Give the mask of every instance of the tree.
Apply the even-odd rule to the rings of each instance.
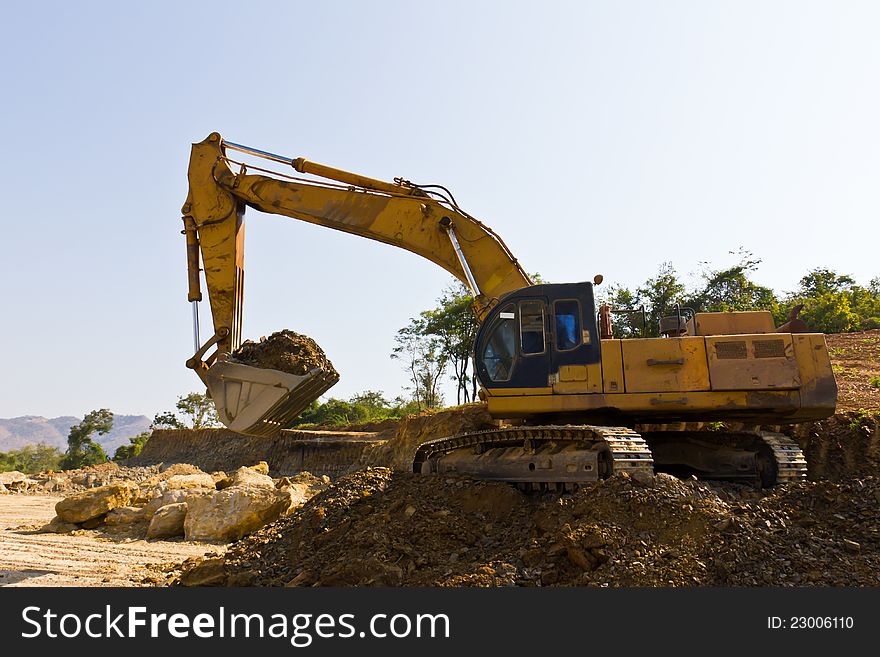
[[[59,469],[63,453],[57,448],[40,443],[36,445],[27,445],[18,450],[12,450],[7,453],[0,453],[0,471],[16,470],[26,473],[36,473]]]
[[[472,361],[473,346],[479,324],[472,308],[472,298],[468,290],[460,282],[447,287],[439,299],[437,308],[421,312],[421,329],[426,337],[436,337],[436,346],[453,368],[452,376],[457,385],[457,404],[467,403],[476,397],[476,379]]]
[[[439,387],[449,359],[441,350],[439,340],[435,337],[429,337],[426,332],[425,318],[410,319],[410,324],[399,330],[395,338],[396,346],[391,355],[392,359],[400,360],[408,373],[412,385],[409,389],[419,409],[430,409],[438,407],[442,404],[442,394]]]
[[[750,273],[756,270],[762,260],[754,258],[751,252],[741,249],[737,253],[740,257],[740,261],[737,265],[721,270],[714,270],[707,267],[703,273],[704,284],[702,288],[694,292],[684,304],[699,312],[713,312],[767,310],[773,313],[775,317],[779,315],[779,302],[772,289],[754,283],[750,278]]]
[[[357,394],[346,400],[331,398],[324,403],[314,402],[295,420],[294,426],[313,425],[345,425],[378,422],[388,419],[399,419],[405,415],[419,412],[419,407],[412,402],[408,402],[399,397],[392,401],[388,401],[380,391],[372,391],[368,390]]]
[[[193,392],[177,398],[176,409],[183,417],[183,419],[173,412],[168,411],[156,414],[151,427],[157,429],[199,429],[216,427],[220,424],[213,401],[207,394]]]
[[[825,268],[815,268],[800,279],[798,292],[798,296],[808,298],[815,298],[830,293],[838,293],[851,288],[855,285],[855,280],[846,275],[839,275],[832,270]]]
[[[93,410],[86,415],[81,423],[71,426],[68,437],[68,448],[60,464],[63,469],[74,469],[108,461],[107,456],[100,444],[94,442],[91,438],[92,434],[105,435],[111,431],[113,423],[113,413],[107,409]]]
[[[129,438],[129,444],[118,447],[113,456],[113,461],[122,461],[139,455],[151,435],[151,431],[146,431]]]
[[[880,328],[880,279],[873,279],[867,288],[857,285],[854,279],[847,275],[840,275],[828,268],[816,268],[807,273],[800,281],[798,289],[786,299],[786,307],[790,307],[798,303],[804,303],[804,308],[800,315],[811,329],[827,333],[848,332],[876,328]]]

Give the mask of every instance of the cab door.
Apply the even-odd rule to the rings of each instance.
[[[500,391],[510,389],[549,388],[550,352],[548,304],[545,296],[528,296],[508,300],[498,305],[488,320],[488,330],[482,332],[477,348],[476,359],[479,378],[485,387]]]

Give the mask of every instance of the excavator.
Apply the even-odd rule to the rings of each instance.
[[[634,478],[658,470],[769,486],[806,477],[807,463],[798,445],[782,433],[762,429],[826,418],[834,413],[837,390],[824,334],[810,333],[794,313],[789,323],[776,328],[770,312],[695,312],[682,309],[660,320],[661,337],[613,337],[612,308],[596,303],[593,287],[603,281],[599,274],[590,282],[535,284],[498,234],[460,208],[451,193],[441,185],[420,185],[401,178],[386,182],[306,160],[279,155],[225,140],[216,132],[192,146],[188,170],[189,193],[182,209],[188,264],[188,298],[193,306],[195,354],[186,363],[203,380],[224,424],[234,431],[257,436],[275,436],[336,382],[337,374],[316,369],[302,376],[238,363],[230,356],[242,342],[244,215],[246,207],[358,235],[416,253],[446,270],[469,288],[479,326],[472,352],[482,399],[496,422],[494,428],[435,439],[418,446],[411,465],[416,473],[455,473],[515,483],[522,488],[568,490],[624,471]],[[199,344],[200,271],[204,272],[215,334]],[[275,170],[243,161],[243,155],[275,164]]]

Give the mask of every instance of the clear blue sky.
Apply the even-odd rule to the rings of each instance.
[[[872,2],[740,1],[620,2],[469,2],[36,2],[6,4],[0,25],[3,210],[2,214],[0,416],[81,414],[93,408],[152,415],[201,385],[183,363],[192,351],[180,216],[189,146],[215,129],[231,140],[372,175],[446,184],[464,207],[498,231],[528,269],[558,282],[589,279],[600,271],[609,282],[637,285],[668,259],[685,275],[698,272],[701,261],[730,265],[729,251],[742,246],[764,260],[756,280],[780,291],[791,290],[808,267],[829,266],[864,283],[880,273],[877,256],[880,208],[880,4]],[[316,337],[343,375],[332,394],[343,397],[367,388],[397,395],[406,377],[389,357],[395,331],[431,304],[450,278],[442,270],[410,253],[298,222],[248,211],[245,335],[253,338],[287,327]]]

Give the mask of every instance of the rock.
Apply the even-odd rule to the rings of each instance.
[[[241,467],[232,474],[231,479],[232,479],[231,486],[248,485],[275,489],[275,483],[273,479],[267,475],[258,472],[251,468],[245,467]]]
[[[310,586],[317,581],[317,575],[311,570],[308,569],[304,570],[285,585],[287,587],[303,587]]]
[[[66,534],[77,530],[80,528],[75,524],[63,521],[60,517],[55,516],[51,521],[38,530],[38,533],[51,533]]]
[[[13,481],[7,484],[6,487],[10,492],[24,492],[36,489],[41,483],[37,480],[33,479],[25,477],[26,478]]]
[[[215,488],[216,484],[213,476],[206,473],[192,473],[194,474],[175,475],[167,479],[165,483],[165,490],[183,490],[197,488],[206,488],[208,489]]]
[[[9,471],[7,472],[0,472],[0,484],[8,487],[11,483],[19,481],[23,481],[27,479],[27,477],[24,473],[17,471]]]
[[[105,518],[106,525],[122,525],[145,521],[146,520],[145,507],[126,506],[117,508],[110,511]]]
[[[291,510],[301,506],[315,495],[326,487],[326,484],[321,480],[307,473],[303,473],[294,477],[284,477],[276,481],[276,488],[289,494],[291,498]]]
[[[654,474],[649,470],[635,470],[632,474],[632,481],[637,484],[644,487],[653,487],[654,483]]]
[[[407,518],[411,518],[416,512],[416,508],[410,505],[405,509],[404,514]]]
[[[244,484],[230,487],[212,494],[206,493],[194,494],[187,498],[188,509],[184,525],[186,540],[232,542],[277,519],[290,507],[291,499],[289,494],[275,489],[274,484],[269,488],[262,485]],[[258,477],[265,476],[252,473]]]
[[[843,539],[843,545],[846,550],[850,552],[857,553],[861,552],[861,545],[857,542],[847,539]]]
[[[102,515],[91,518],[81,523],[80,528],[89,530],[95,529],[103,524],[106,518],[106,514],[102,514]]]
[[[252,471],[259,473],[257,474],[269,475],[269,467],[266,461],[261,461],[255,465],[249,467]]]
[[[147,539],[167,538],[184,535],[184,521],[187,514],[187,502],[179,502],[160,507],[153,515],[147,533]]]
[[[575,545],[569,545],[567,548],[567,556],[570,562],[583,570],[591,570],[595,568],[597,564],[597,560],[588,552]]]
[[[126,506],[138,495],[138,485],[128,482],[121,482],[114,484],[103,486],[78,493],[59,501],[55,508],[57,514],[65,522],[81,523],[93,518],[103,515],[116,508]]]
[[[225,472],[221,471],[210,473],[215,483],[215,488],[220,489],[226,487],[231,484],[231,480]],[[225,486],[221,486],[220,483],[225,481],[230,483]]]
[[[256,574],[252,572],[240,572],[229,575],[226,582],[226,586],[231,587],[245,587],[253,585],[256,578]]]
[[[733,522],[731,518],[725,518],[720,521],[713,526],[720,531],[726,531],[732,526]]]
[[[203,492],[211,493],[206,489],[178,489],[176,490],[170,490],[153,499],[144,507],[145,515],[145,520],[150,520],[156,511],[162,507],[171,504],[186,502],[189,496]]]
[[[3,483],[0,483],[0,495],[10,494],[8,490]]]
[[[227,576],[225,569],[225,560],[222,558],[203,559],[193,567],[181,574],[179,581],[180,585],[187,587],[206,586],[222,586],[226,584]]]

